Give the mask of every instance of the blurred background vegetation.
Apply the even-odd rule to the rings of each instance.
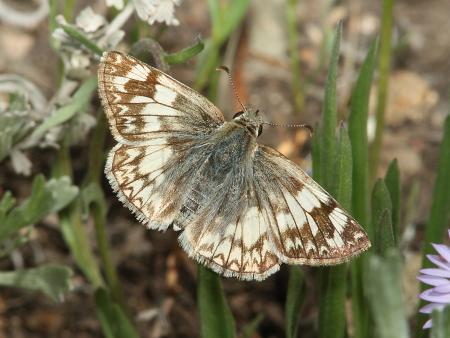
[[[222,0],[37,1],[0,0],[0,337],[106,337],[110,338],[139,337],[353,337],[357,338],[450,337],[450,312],[436,313],[433,330],[421,329],[429,315],[418,315],[420,285],[416,278],[421,267],[429,265],[424,256],[434,251],[429,243],[446,243],[450,211],[450,134],[449,103],[450,1],[386,0],[382,1]],[[229,119],[239,109],[225,77],[213,70],[220,64],[231,68],[241,99],[277,123],[307,123],[316,127],[312,140],[306,130],[266,128],[259,142],[273,146],[303,167],[365,226],[373,245],[372,250],[347,264],[329,268],[285,267],[263,282],[246,282],[221,278],[191,261],[178,245],[175,232],[146,231],[114,196],[103,175],[104,159],[113,144],[96,91],[96,70],[101,52],[113,48],[132,54],[165,71],[211,98]]]

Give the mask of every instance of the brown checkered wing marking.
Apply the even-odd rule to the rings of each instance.
[[[262,280],[278,270],[281,263],[315,265],[331,265],[341,263],[367,249],[370,245],[367,235],[351,216],[339,206],[337,202],[296,165],[271,148],[258,145],[250,166],[243,162],[224,176],[217,177],[207,172],[199,174],[199,183],[190,193],[190,203],[185,204],[184,212],[175,221],[183,231],[179,238],[181,244],[188,254],[199,262],[221,274],[247,280]]]
[[[104,53],[98,70],[99,86],[99,91],[111,129],[113,135],[118,142],[125,144],[142,144],[154,138],[169,137],[175,138],[202,132],[207,132],[221,125],[225,121],[219,109],[204,97],[185,85],[156,69],[134,58],[114,51]]]
[[[110,152],[105,170],[107,176],[113,188],[122,202],[135,213],[138,219],[149,227],[164,230],[170,225],[179,209],[179,200],[189,185],[187,181],[195,170],[197,163],[185,161],[187,152],[194,144],[198,145],[216,128],[224,122],[223,114],[208,100],[188,87],[156,69],[130,56],[114,51],[104,53],[98,71],[99,91],[112,133],[119,144]],[[202,161],[202,153],[194,158]],[[185,170],[180,170],[180,163],[187,164],[182,166]]]
[[[298,166],[270,147],[260,146],[255,155],[255,181],[265,213],[265,217],[269,225],[271,239],[278,256],[282,262],[292,264],[323,265],[332,265],[341,263],[346,261],[370,247],[370,242],[366,234],[359,224],[322,188],[314,181]]]
[[[226,195],[219,192],[211,197],[211,201],[221,206],[215,214],[207,214],[211,206],[197,211],[185,226],[179,237],[180,244],[188,254],[200,263],[205,265],[218,273],[227,277],[234,277],[244,280],[263,280],[278,270],[280,266],[280,261],[275,252],[270,237],[270,228],[252,185],[247,183],[241,184],[235,180],[235,184],[231,183]],[[196,197],[201,200],[201,193],[197,193]],[[232,180],[236,178],[231,175],[227,179]]]
[[[189,149],[193,145],[187,141],[183,146],[179,145],[175,148],[164,139],[158,139],[144,145],[135,145],[117,144],[110,153],[106,165],[105,171],[111,185],[121,201],[136,215],[137,219],[151,229],[165,230],[172,224],[174,219],[179,212],[184,196],[189,193],[190,181],[194,176],[195,172],[204,160],[200,154],[193,159],[187,160]],[[186,165],[179,165],[188,161]]]

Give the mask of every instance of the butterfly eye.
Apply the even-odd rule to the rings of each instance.
[[[244,114],[244,112],[242,111],[240,111],[236,113],[233,117],[233,119],[234,119]]]
[[[261,125],[259,125],[257,136],[260,136],[261,135],[263,130],[263,126]]]

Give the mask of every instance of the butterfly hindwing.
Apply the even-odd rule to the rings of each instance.
[[[265,208],[274,246],[281,261],[285,263],[293,264],[326,265],[337,264],[345,261],[367,249],[370,245],[367,235],[357,223],[329,194],[307,175],[298,166],[270,147],[260,146],[255,156],[255,183],[259,186],[258,190],[261,197],[266,199]]]
[[[210,166],[203,168],[191,193],[192,197],[178,221],[182,230],[179,239],[182,246],[190,256],[217,272],[226,276],[231,276],[246,280],[262,280],[279,269],[280,261],[274,250],[267,221],[262,205],[258,200],[251,178],[252,168],[246,165],[232,168],[220,179],[209,170]],[[209,158],[214,157],[213,152]]]

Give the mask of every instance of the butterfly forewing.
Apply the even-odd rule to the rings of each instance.
[[[99,91],[109,122],[112,132],[117,141],[128,144],[148,142],[150,139],[188,134],[195,134],[199,132],[216,128],[224,122],[223,115],[211,102],[188,87],[156,69],[132,57],[116,52],[108,52],[103,55],[98,72],[99,82]]]
[[[139,220],[151,228],[165,230],[170,226],[181,232],[179,238],[181,245],[191,257],[221,274],[247,280],[261,280],[278,270],[281,263],[319,265],[338,264],[367,249],[370,245],[367,235],[352,217],[339,206],[335,200],[297,166],[272,148],[258,145],[251,125],[224,121],[221,111],[203,96],[158,70],[132,57],[116,52],[106,52],[99,67],[99,91],[112,133],[118,143],[110,153],[105,170],[110,183],[122,202],[134,212]]]

